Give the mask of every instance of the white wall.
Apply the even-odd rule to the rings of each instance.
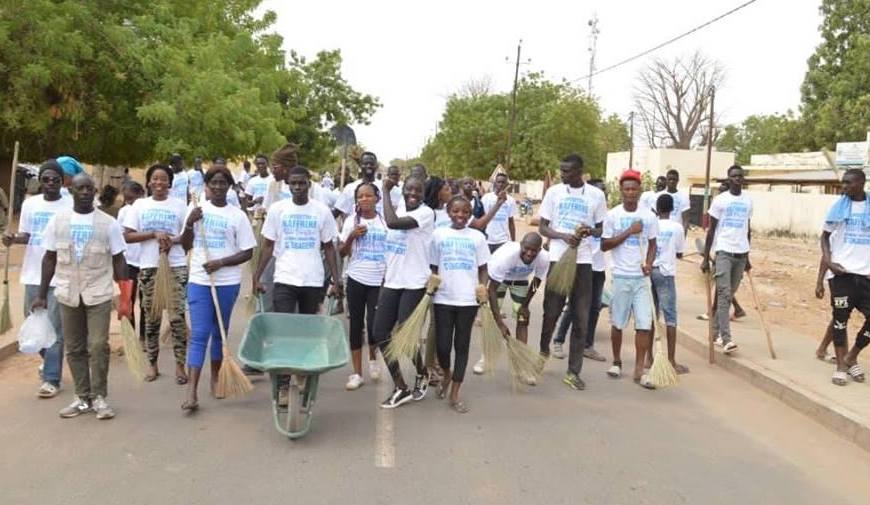
[[[753,200],[753,215],[751,223],[754,232],[788,231],[793,234],[800,235],[818,236],[829,208],[839,196],[832,195],[780,192],[744,191]]]
[[[519,181],[519,193],[524,195],[534,200],[542,200],[543,196],[543,181],[538,180]],[[559,182],[555,181],[554,184]]]
[[[635,151],[634,168],[642,172],[649,171],[653,178],[665,175],[668,170],[675,169],[680,172],[681,180],[680,187],[689,186],[689,179],[703,179],[706,171],[706,150],[655,149]],[[617,179],[628,166],[629,152],[608,153],[606,175],[607,180]],[[735,154],[728,152],[713,151],[711,158],[711,177],[724,177],[728,167],[734,164]]]

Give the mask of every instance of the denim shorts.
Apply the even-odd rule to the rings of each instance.
[[[677,321],[675,277],[663,275],[658,268],[654,268],[651,273],[652,286],[655,292],[657,313],[663,313],[666,325],[672,327],[677,327]]]
[[[625,329],[633,312],[636,330],[650,330],[652,325],[652,316],[653,308],[647,277],[627,277],[613,276],[613,291],[610,305],[611,325],[620,330]]]

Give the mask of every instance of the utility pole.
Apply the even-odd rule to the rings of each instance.
[[[522,38],[518,42],[515,66],[515,72],[512,95],[512,101],[508,135],[506,161],[506,170],[509,175],[511,166],[512,142],[513,132],[515,127],[516,111],[518,76],[520,62]]]
[[[630,141],[629,152],[629,163],[628,168],[631,169],[633,168],[633,159],[634,141],[633,143],[634,135],[634,118],[635,114],[633,110],[629,115],[630,129],[630,136],[629,143]]]
[[[709,208],[711,194],[710,181],[711,162],[713,138],[714,118],[715,87],[710,85],[710,101],[709,120],[707,142],[707,150],[705,180],[705,186],[703,212],[701,218],[702,224]],[[713,313],[711,289],[712,289],[711,272],[705,272],[705,278],[706,284],[708,327],[708,360],[710,364],[714,364],[714,348]]]
[[[598,28],[598,19],[597,14],[593,14],[593,18],[588,21],[588,25],[590,28],[589,43],[588,50],[590,54],[588,74],[587,91],[589,97],[592,97],[592,80],[595,69],[595,62],[597,50],[597,40],[600,32]]]

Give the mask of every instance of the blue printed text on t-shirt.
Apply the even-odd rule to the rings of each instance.
[[[146,232],[153,232],[176,233],[178,229],[178,225],[179,217],[175,213],[168,209],[156,208],[152,208],[144,211],[140,219],[139,231]]]
[[[385,252],[395,255],[402,256],[406,254],[407,248],[407,231],[403,230],[390,230],[386,235]]]
[[[850,217],[845,220],[845,224],[843,237],[845,244],[862,245],[870,245],[870,227],[863,226],[863,213],[852,213]]]
[[[205,238],[205,244],[208,249],[224,249],[227,245],[227,230],[229,227],[229,222],[226,217],[209,213],[204,213],[202,218],[200,232],[197,236],[195,246],[201,248],[203,247],[203,238]]]
[[[589,213],[589,207],[587,202],[584,198],[572,196],[568,196],[559,201],[556,212],[555,226],[560,229],[567,230],[573,230],[579,225],[585,222],[585,219]]]
[[[282,228],[285,248],[297,250],[309,250],[318,248],[319,242],[318,220],[317,216],[305,214],[285,214],[282,219]]]
[[[354,245],[354,256],[358,259],[367,261],[380,262],[384,261],[386,240],[387,234],[384,229],[369,228],[365,235],[356,239]]]
[[[70,226],[71,240],[73,245],[76,261],[80,263],[84,255],[84,249],[86,245],[91,239],[93,235],[93,225],[89,224],[71,224]]]
[[[441,266],[444,270],[452,270],[471,271],[475,269],[476,249],[476,245],[472,239],[464,237],[449,237],[441,241],[438,246]]]
[[[735,201],[728,205],[725,210],[721,220],[722,226],[729,228],[742,228],[745,224],[749,217],[749,207],[746,203]]]
[[[29,226],[30,232],[29,245],[36,246],[41,246],[42,244],[44,230],[48,222],[55,213],[54,211],[38,211],[30,214],[30,222]]]
[[[631,216],[623,216],[619,218],[618,228],[614,230],[614,237],[622,233],[630,227],[636,222],[640,220],[639,218]],[[640,244],[640,234],[631,234],[623,243],[624,245],[639,246]]]

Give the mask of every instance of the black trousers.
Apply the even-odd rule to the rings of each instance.
[[[583,360],[583,352],[585,348],[592,296],[592,273],[591,264],[577,264],[572,293],[568,298],[569,308],[574,312],[574,318],[572,322],[568,369],[570,373],[579,374],[582,368]],[[543,303],[544,309],[540,345],[541,353],[548,356],[550,352],[549,346],[556,325],[565,303],[565,297],[546,289]],[[555,262],[551,262],[550,267],[551,272]]]
[[[425,293],[425,288],[415,289],[393,289],[384,287],[380,289],[374,321],[374,330],[375,340],[384,355],[389,342],[392,332],[395,326],[407,319],[419,303]],[[397,360],[389,360],[383,355],[394,383],[401,375],[401,369]],[[418,375],[423,375],[426,371],[419,349],[413,360]]]
[[[374,322],[375,310],[378,300],[380,286],[370,286],[360,283],[348,275],[347,279],[346,292],[349,315],[350,350],[358,350],[362,348],[362,336],[364,326],[368,334],[368,343],[370,347],[376,345],[374,334]]]
[[[855,274],[836,275],[829,281],[834,324],[833,328],[833,342],[835,346],[841,347],[847,345],[847,332],[848,322],[853,309],[859,310],[865,316],[865,321],[855,341],[856,347],[860,350],[865,348],[870,342],[870,278]]]
[[[434,308],[436,335],[436,350],[439,363],[442,369],[452,370],[452,381],[459,383],[463,381],[468,361],[471,336],[474,322],[479,306],[458,306],[439,304],[435,304]],[[451,350],[455,350],[455,356],[453,366],[451,367]]]
[[[274,311],[284,313],[316,314],[323,299],[325,290],[321,287],[307,287],[293,286],[279,283],[275,283],[274,287],[273,302]]]

